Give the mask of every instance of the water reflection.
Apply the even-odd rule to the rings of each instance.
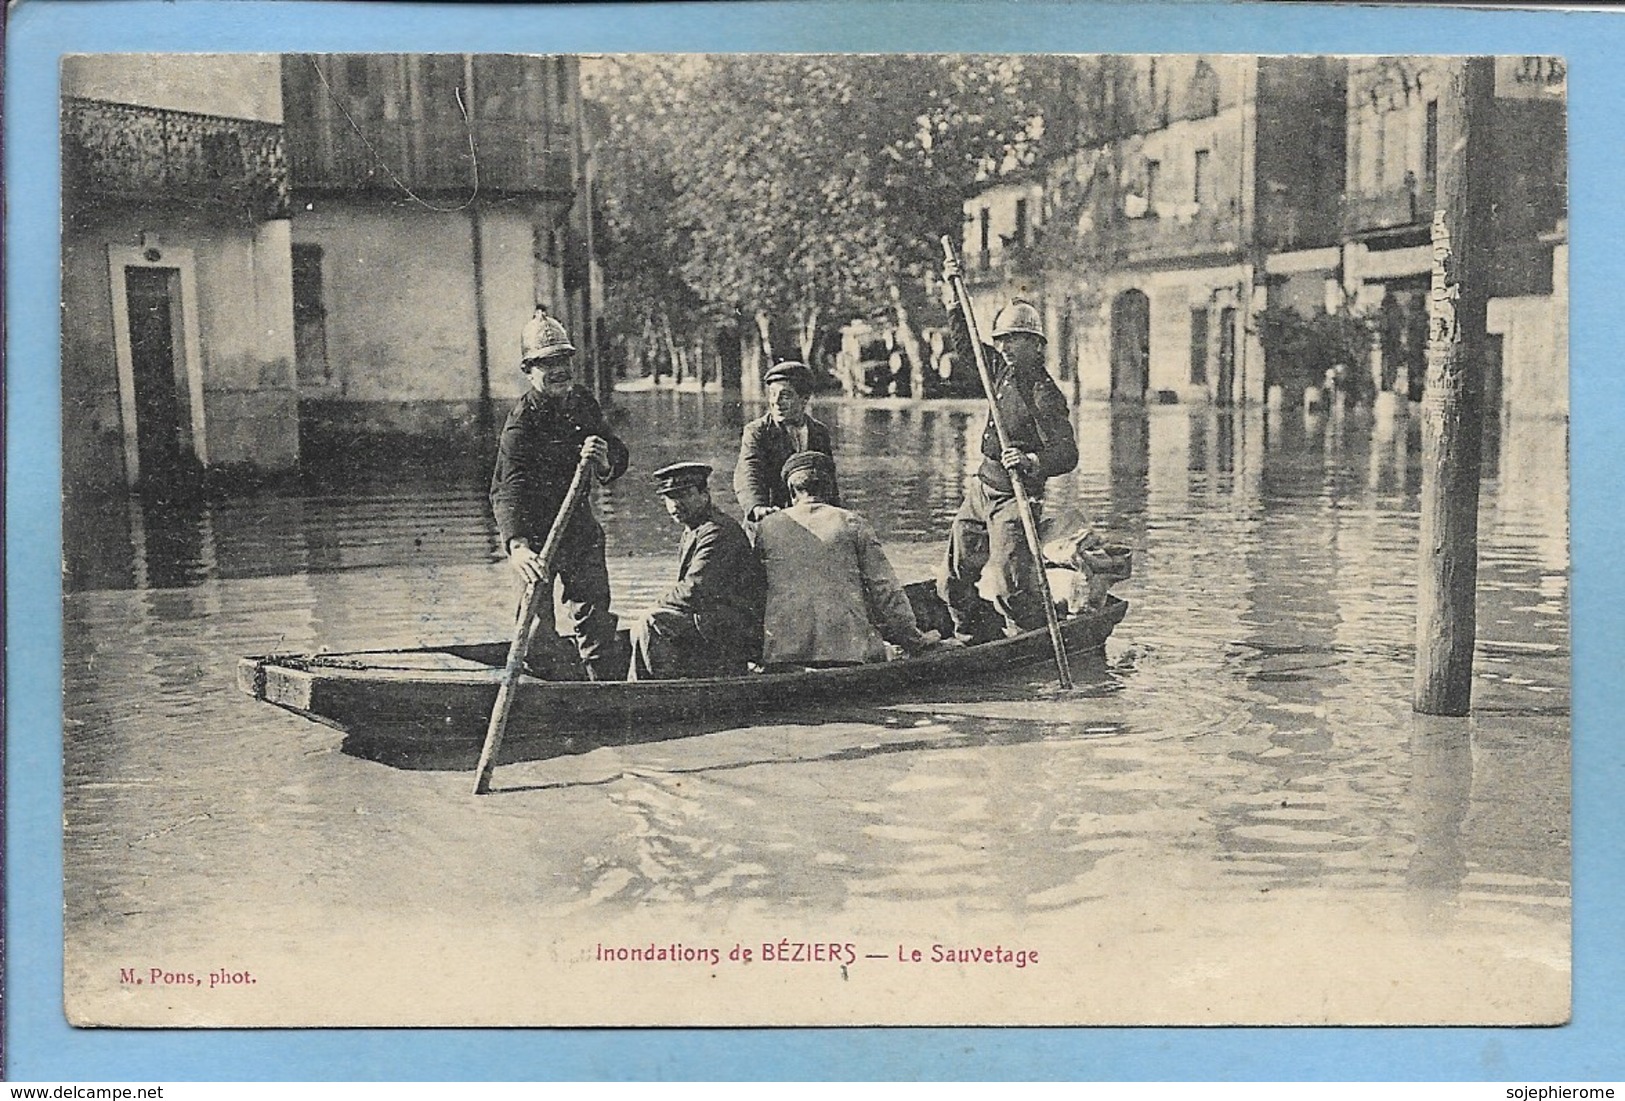
[[[1042,914],[1101,903],[1146,877],[1195,889],[1398,891],[1415,903],[1416,920],[1506,928],[1566,921],[1568,890],[1567,432],[1560,421],[1507,422],[1481,499],[1480,644],[1472,719],[1426,725],[1409,712],[1419,475],[1417,421],[1340,408],[1315,416],[1261,410],[1089,405],[1077,411],[1080,469],[1051,485],[1047,511],[1061,525],[1089,521],[1136,548],[1129,616],[1079,693],[1060,695],[1044,668],[859,708],[840,705],[670,741],[610,731],[569,751],[505,764],[506,802],[469,807],[458,772],[392,769],[345,754],[337,733],[247,700],[230,687],[237,654],[487,640],[505,636],[511,599],[485,502],[486,460],[477,453],[441,468],[384,463],[316,477],[281,491],[160,510],[122,499],[70,517],[64,616],[66,849],[70,938],[116,942],[132,921],[181,929],[250,892],[284,923],[279,905],[421,907],[421,869],[463,867],[471,845],[490,866],[445,894],[521,896],[530,908],[750,898],[835,912],[857,900],[951,900],[970,910]],[[905,575],[933,570],[965,476],[976,468],[980,409],[970,402],[919,406],[825,402],[818,411],[835,429],[844,496],[873,520]],[[601,493],[617,609],[630,612],[669,583],[677,532],[648,488],[647,472],[684,457],[713,463],[718,501],[734,511],[730,474],[746,409],[710,395],[627,395],[621,427],[635,451],[632,475]],[[524,834],[515,846],[486,836],[495,820]]]

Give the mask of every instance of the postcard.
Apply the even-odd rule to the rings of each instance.
[[[603,55],[79,54],[63,59],[64,987],[68,1020],[82,1026],[1558,1024],[1570,1014],[1566,71],[1563,59],[1216,55]],[[535,618],[515,642],[515,587],[529,580]],[[1419,539],[1448,561],[1429,577]]]
[[[1612,892],[1618,862],[1592,845],[1618,826],[1597,790],[1614,748],[1597,745],[1596,547],[1612,540],[1596,477],[1607,466],[1606,249],[1596,128],[1607,18],[1556,28],[1547,14],[1237,8],[1246,32],[1214,39],[1181,4],[1098,26],[1023,9],[999,35],[984,4],[948,6],[905,31],[870,12],[837,34],[832,3],[731,6],[729,34],[611,19],[586,5],[450,12],[428,4],[327,34],[243,3],[237,31],[170,4],[113,28],[61,24],[61,5],[22,11],[8,86],[8,1076],[342,1077],[335,1041],[376,1043],[400,1078],[557,1075],[679,1077],[1208,1077],[1221,1053],[1260,1077],[1277,1055],[1335,1076],[1596,1075],[1617,1008],[1590,900]],[[1460,1039],[1412,1058],[1403,1029],[1444,1024]],[[492,1058],[475,1066],[441,1029],[476,1030]],[[1570,279],[1570,215],[1585,237]]]

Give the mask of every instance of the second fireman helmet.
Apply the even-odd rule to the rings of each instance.
[[[572,354],[576,351],[563,324],[546,313],[545,309],[538,307],[535,313],[527,322],[521,333],[521,363],[529,362],[563,354]]]
[[[1043,329],[1040,312],[1034,304],[1024,299],[1014,299],[995,315],[991,335],[995,338],[1016,333],[1027,333],[1048,341]]]

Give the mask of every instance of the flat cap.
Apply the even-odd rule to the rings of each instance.
[[[673,493],[688,488],[706,488],[712,470],[711,466],[700,462],[686,461],[671,464],[656,470],[653,475],[657,492],[663,494]]]
[[[812,372],[807,365],[798,361],[785,361],[772,366],[764,376],[764,386],[779,382],[788,383],[804,394],[810,392],[812,381]]]
[[[827,479],[834,476],[834,463],[830,456],[818,451],[802,451],[794,454],[786,461],[781,470],[781,476],[787,485],[792,475],[803,470],[815,470],[824,474]]]

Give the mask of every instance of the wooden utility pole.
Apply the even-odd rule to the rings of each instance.
[[[1483,428],[1483,372],[1488,298],[1490,183],[1488,143],[1494,97],[1494,61],[1489,56],[1450,60],[1449,81],[1439,100],[1435,208],[1429,221],[1432,255],[1426,376],[1422,412],[1422,471],[1417,638],[1413,710],[1427,714],[1461,716],[1469,712],[1476,627],[1477,521]]]

